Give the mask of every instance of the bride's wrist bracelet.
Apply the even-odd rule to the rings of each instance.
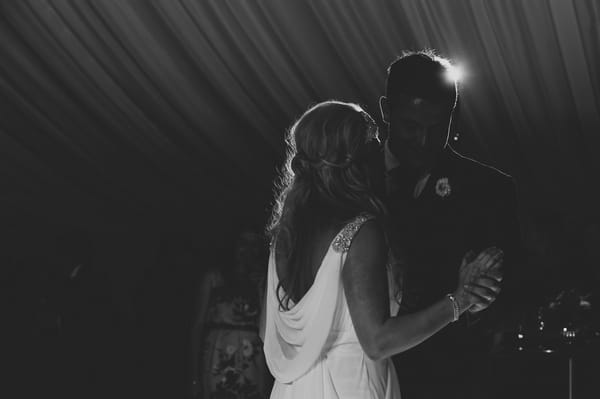
[[[456,298],[453,294],[450,293],[446,295],[451,302],[453,307],[453,322],[455,322],[459,319],[460,315],[460,307]]]

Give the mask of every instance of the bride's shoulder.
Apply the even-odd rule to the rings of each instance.
[[[369,214],[363,213],[350,220],[342,229],[335,238],[333,242],[333,249],[337,252],[345,252],[349,251],[352,244],[355,240],[367,241],[371,242],[381,240],[385,241],[382,227],[375,217]]]
[[[346,271],[346,276],[355,276],[358,280],[366,278],[379,269],[383,272],[388,261],[388,247],[386,241],[383,227],[378,223],[376,219],[371,219],[363,222],[353,236],[351,240],[347,245],[347,256],[344,268]]]

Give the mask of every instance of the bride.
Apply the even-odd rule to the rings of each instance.
[[[271,248],[261,330],[267,364],[276,380],[270,398],[400,398],[400,391],[391,356],[416,346],[458,318],[473,305],[489,306],[500,290],[502,251],[490,247],[476,256],[466,256],[461,265],[456,291],[449,293],[440,292],[440,300],[429,307],[408,315],[396,316],[389,309],[396,291],[389,263],[399,251],[389,247],[393,233],[386,221],[386,209],[376,194],[382,171],[377,167],[380,155],[380,143],[375,122],[360,106],[349,103],[327,101],[312,107],[291,127],[287,139],[287,160],[283,169],[270,225]]]

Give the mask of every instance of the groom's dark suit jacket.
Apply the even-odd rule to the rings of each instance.
[[[463,257],[470,249],[478,252],[490,246],[496,246],[505,251],[503,290],[496,302],[489,308],[473,316],[466,314],[457,322],[451,324],[425,342],[399,355],[395,359],[404,399],[432,397],[444,393],[444,397],[469,397],[475,373],[483,367],[489,348],[489,332],[508,320],[519,299],[517,268],[520,251],[520,231],[517,214],[515,185],[511,177],[497,170],[462,156],[448,146],[441,160],[433,170],[420,196],[415,199],[413,195],[414,183],[405,182],[401,168],[390,171],[391,189],[387,201],[397,232],[400,247],[405,254],[406,268],[402,311],[409,312],[422,309],[443,298],[445,294],[454,292],[457,287],[458,271]]]

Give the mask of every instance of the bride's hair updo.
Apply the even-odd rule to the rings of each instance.
[[[290,298],[295,304],[313,283],[312,268],[307,257],[309,240],[319,230],[325,226],[341,227],[351,218],[362,212],[366,212],[376,216],[382,216],[386,209],[374,193],[373,178],[376,172],[372,168],[374,157],[380,155],[380,145],[376,123],[361,107],[355,104],[336,101],[326,101],[309,108],[289,129],[286,139],[287,156],[275,188],[276,194],[272,215],[267,231],[278,252],[286,270],[285,277],[280,279],[280,287],[284,287],[285,295],[280,298],[281,307],[288,310]]]

